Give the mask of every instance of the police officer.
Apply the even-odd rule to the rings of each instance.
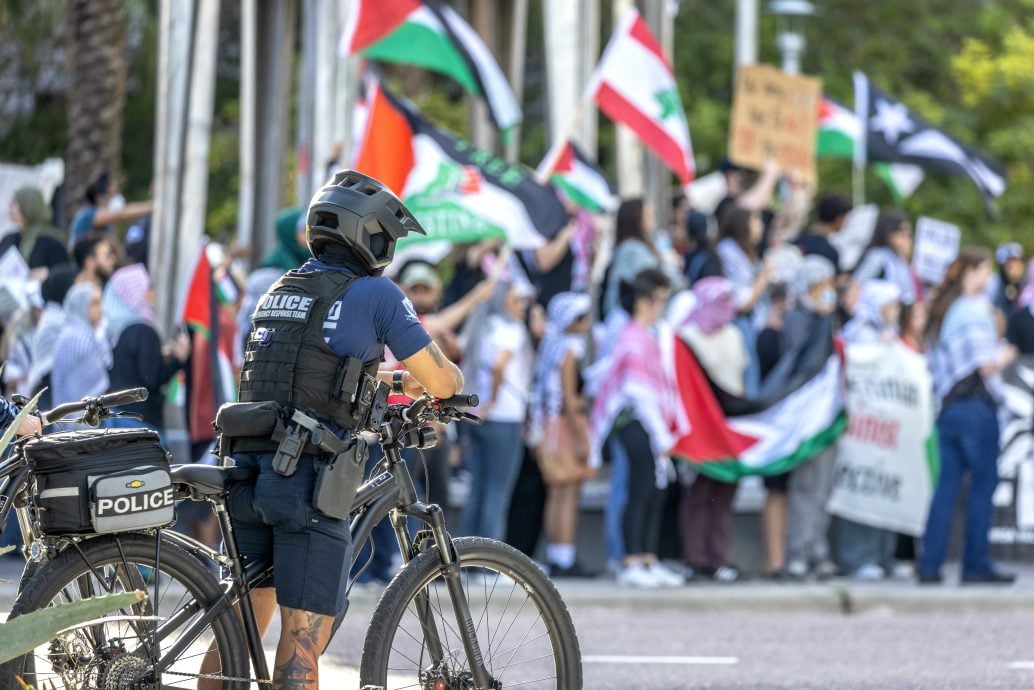
[[[412,304],[392,281],[381,275],[393,258],[396,242],[410,232],[425,232],[393,193],[378,181],[353,171],[342,171],[314,195],[307,212],[306,241],[315,258],[283,276],[264,296],[255,311],[240,383],[241,402],[278,401],[303,410],[346,437],[354,423],[353,387],[357,374],[372,376],[415,398],[426,392],[442,399],[462,391],[463,375],[441,352],[421,325]],[[228,504],[240,551],[248,559],[274,563],[274,582],[251,593],[261,631],[265,632],[279,604],[282,626],[273,675],[273,688],[318,688],[318,659],[329,642],[335,617],[343,611],[352,550],[348,522],[327,517],[311,507],[319,456],[302,455],[289,477],[273,469],[275,449],[234,455],[238,464],[258,466],[257,482],[233,486]],[[406,369],[400,380],[390,372],[377,372],[386,345]]]

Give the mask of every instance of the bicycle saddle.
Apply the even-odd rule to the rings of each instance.
[[[183,464],[171,466],[171,474],[174,483],[188,485],[195,494],[202,496],[214,496],[225,492],[229,483],[253,480],[257,475],[257,470],[249,467],[221,467],[198,464]]]

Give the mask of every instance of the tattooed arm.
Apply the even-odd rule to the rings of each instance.
[[[450,397],[462,391],[464,383],[463,376],[458,367],[444,356],[437,344],[433,343],[403,361],[404,366],[426,391],[435,397],[444,398]]]

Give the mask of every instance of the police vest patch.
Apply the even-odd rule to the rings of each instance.
[[[265,295],[254,312],[253,320],[284,320],[302,322],[306,322],[316,301],[314,297],[293,293],[281,293],[273,292]]]

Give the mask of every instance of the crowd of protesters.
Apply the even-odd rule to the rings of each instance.
[[[997,478],[996,374],[1020,353],[1034,354],[1034,262],[1027,268],[1022,247],[1006,243],[996,253],[964,248],[940,285],[923,285],[910,266],[914,232],[906,214],[883,211],[856,266],[845,266],[831,239],[839,232],[853,205],[837,192],[820,194],[769,164],[748,184],[749,172],[724,163],[728,194],[710,214],[693,208],[682,194],[665,210],[640,199],[625,199],[612,217],[572,208],[569,226],[536,251],[514,251],[495,240],[460,246],[437,264],[414,258],[391,270],[440,350],[462,366],[469,391],[479,394],[482,425],[443,429],[439,448],[407,459],[428,500],[454,506],[456,532],[505,539],[541,561],[553,576],[593,577],[577,553],[582,488],[588,480],[607,482],[603,535],[609,568],[619,584],[632,587],[672,587],[694,580],[737,581],[742,575],[730,558],[735,484],[698,474],[670,453],[691,424],[663,352],[665,330],[679,333],[714,386],[735,399],[763,400],[792,367],[817,354],[814,342],[863,343],[899,339],[929,360],[937,402],[941,468],[925,534],[918,544],[892,532],[831,517],[825,508],[834,484],[835,443],[786,474],[766,477],[761,529],[765,579],[782,580],[843,575],[870,581],[897,576],[939,582],[963,477],[969,474],[962,576],[975,581],[1009,582],[990,560],[987,539]],[[113,425],[146,425],[164,434],[164,405],[171,380],[191,380],[191,336],[160,332],[146,264],[149,205],[111,205],[114,183],[105,173],[91,185],[67,242],[51,224],[48,208],[38,190],[24,188],[15,195],[0,253],[16,247],[32,273],[27,307],[5,317],[2,348],[4,393],[30,395],[45,389],[41,408],[126,387],[144,386],[152,397],[132,408],[143,420],[115,419]],[[234,251],[218,269],[226,306],[220,322],[234,332],[237,358],[255,303],[276,278],[307,260],[303,211],[290,207],[276,217],[276,245],[249,274],[239,270]],[[364,580],[390,577],[389,548],[375,550]],[[192,428],[192,462],[203,458],[213,439]],[[389,529],[376,532],[373,540],[393,538]],[[112,225],[135,222],[123,235]],[[664,512],[676,504],[674,523]]]

